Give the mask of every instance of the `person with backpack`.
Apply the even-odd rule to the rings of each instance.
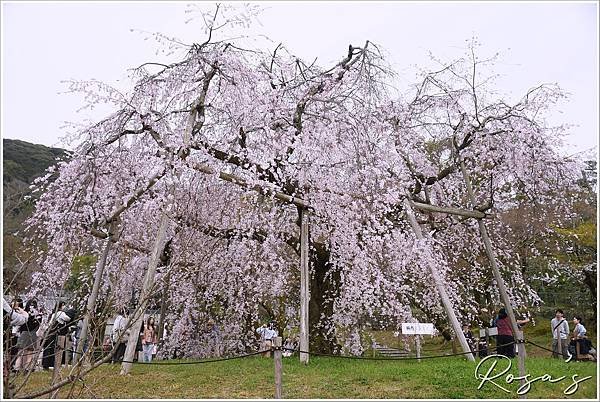
[[[59,361],[61,365],[65,362],[68,354],[65,350],[67,347],[66,337],[68,334],[70,325],[77,315],[77,311],[71,308],[65,309],[65,303],[61,301],[56,308],[56,312],[51,315],[49,319],[49,328],[43,345],[44,349],[42,363],[42,367],[46,370],[52,367],[56,367],[56,362]],[[58,350],[63,350],[58,357]]]
[[[61,301],[54,309],[55,313],[51,313],[49,317],[47,322],[49,326],[46,333],[43,343],[43,349],[42,366],[44,370],[48,370],[52,367],[54,367],[55,355],[55,349],[57,336],[57,332],[58,324],[56,318],[58,314],[64,314],[63,309],[65,303]]]

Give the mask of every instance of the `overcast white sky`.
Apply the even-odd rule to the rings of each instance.
[[[263,33],[277,43],[282,42],[293,54],[311,61],[316,57],[325,65],[343,57],[348,44],[361,45],[368,39],[386,48],[395,69],[399,74],[397,85],[403,90],[416,80],[414,65],[428,66],[428,50],[440,57],[449,59],[461,55],[466,41],[475,35],[483,45],[482,54],[502,53],[503,57],[497,71],[505,76],[500,82],[503,90],[517,97],[529,88],[543,82],[556,82],[572,94],[569,103],[561,106],[553,121],[576,124],[569,139],[568,152],[598,147],[598,11],[596,2],[475,3],[345,2],[259,2],[265,9],[259,17],[261,25],[250,31]],[[205,36],[197,23],[184,24],[191,15],[185,13],[188,3],[129,2],[31,3],[2,1],[2,136],[47,145],[61,145],[59,139],[64,135],[63,122],[102,118],[106,110],[76,113],[82,101],[78,96],[57,94],[67,89],[61,80],[94,78],[119,86],[126,85],[127,69],[148,61],[173,62],[155,53],[157,44],[132,29],[162,33],[180,38],[186,43],[201,42]]]

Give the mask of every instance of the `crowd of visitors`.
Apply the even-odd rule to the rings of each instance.
[[[53,314],[49,315],[47,320],[44,320],[43,313],[35,299],[31,299],[23,307],[23,299],[15,298],[10,303],[3,297],[3,329],[5,342],[4,349],[5,353],[4,366],[5,372],[9,370],[22,371],[31,369],[37,366],[46,369],[54,368],[57,357],[57,343],[61,348],[60,362],[68,365],[72,360],[72,351],[70,331],[74,329],[73,325],[75,321],[77,313],[75,309],[65,309],[64,302],[57,305]]]
[[[596,352],[590,340],[586,335],[586,330],[583,324],[581,316],[574,316],[572,322],[575,326],[573,331],[570,333],[568,320],[564,318],[564,313],[562,309],[556,309],[554,318],[551,319],[550,324],[552,339],[552,357],[561,357],[568,360],[596,360]],[[486,338],[495,339],[496,347],[495,353],[501,355],[511,358],[515,357],[518,352],[515,341],[515,337],[507,314],[505,309],[501,308],[498,313],[490,322],[489,328],[485,329],[495,328],[497,333]],[[469,324],[462,327],[464,335],[474,354],[478,349],[479,357],[485,357],[489,352],[488,350],[489,346],[484,338],[475,341],[471,332]],[[530,321],[528,318],[521,320],[516,320],[519,330]],[[479,342],[478,346],[475,345]]]

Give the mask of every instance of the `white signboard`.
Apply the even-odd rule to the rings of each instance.
[[[421,334],[434,335],[434,325],[431,323],[402,323],[402,335],[416,335]]]
[[[486,336],[486,329],[488,332],[488,336],[494,336],[498,335],[498,331],[497,327],[493,327],[491,328],[486,328],[480,329],[480,337],[482,338]]]

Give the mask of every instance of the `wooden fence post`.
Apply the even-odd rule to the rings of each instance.
[[[420,360],[421,354],[421,344],[420,340],[419,335],[415,335],[415,340],[416,356],[419,362],[422,360]]]
[[[282,345],[282,337],[275,337],[273,340],[274,359],[274,363],[275,393],[275,399],[282,399]]]

